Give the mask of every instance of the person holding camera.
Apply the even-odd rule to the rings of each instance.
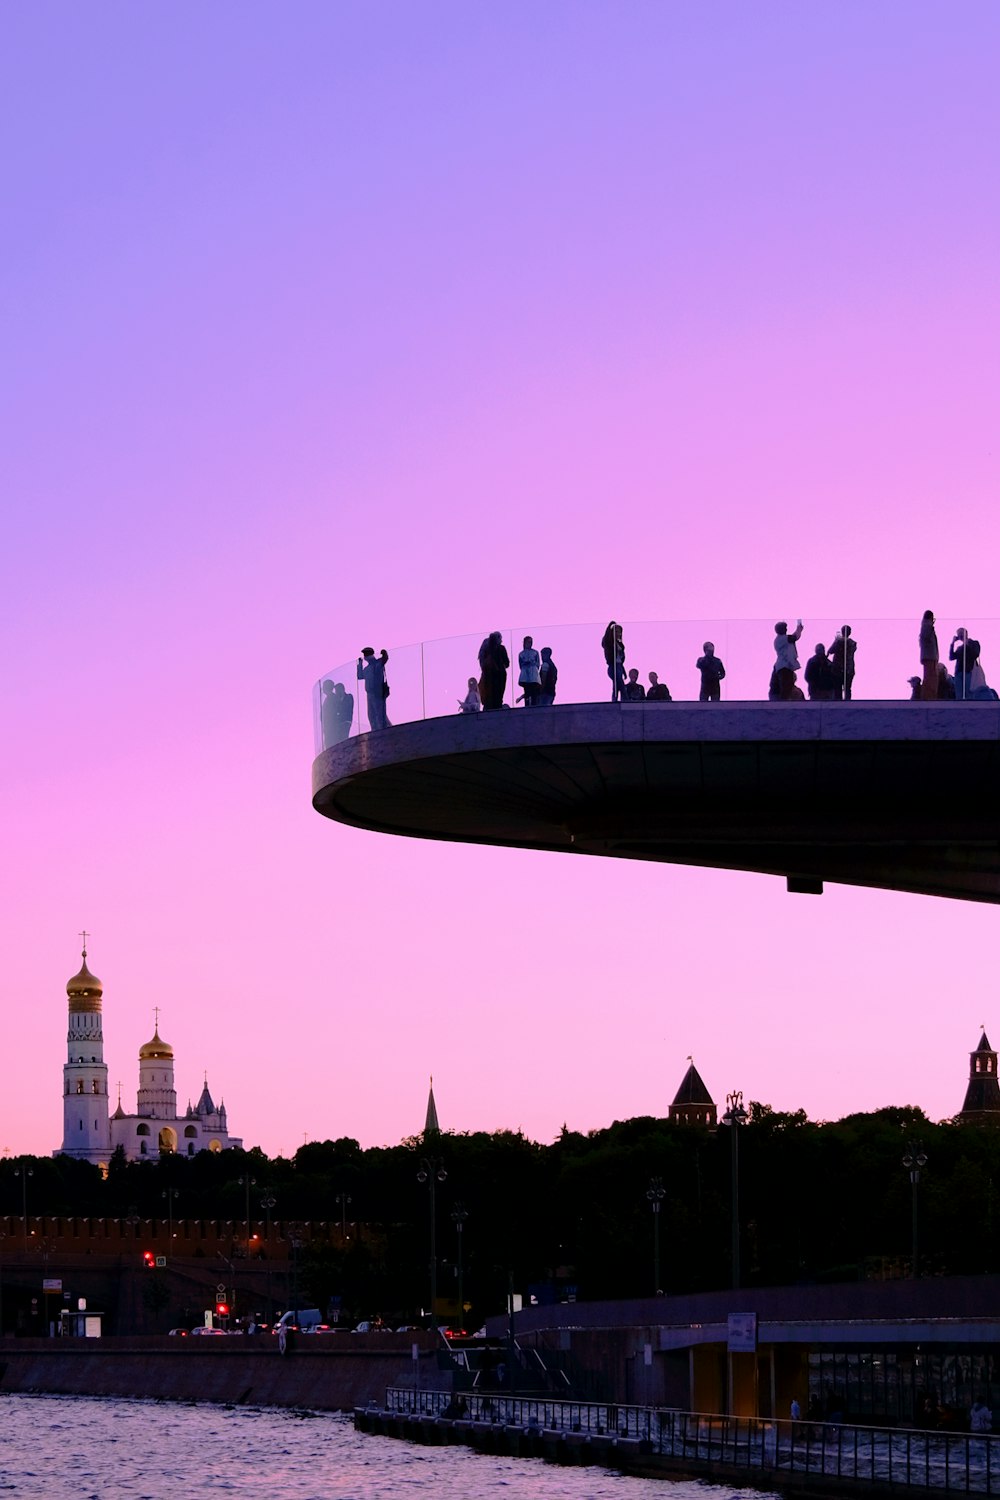
[[[389,654],[384,648],[377,657],[373,647],[366,646],[357,660],[357,679],[363,682],[365,687],[369,726],[371,730],[380,730],[388,726],[385,701],[389,694],[389,686],[386,678],[385,669]]]
[[[781,621],[776,623],[774,640],[775,660],[774,672],[777,678],[778,694],[781,701],[792,701],[802,697],[801,692],[796,695],[796,674],[800,665],[796,647],[796,643],[802,634],[803,624],[799,618],[795,632],[789,632],[787,622]]]

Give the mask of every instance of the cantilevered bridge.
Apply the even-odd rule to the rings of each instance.
[[[988,902],[1000,902],[1000,702],[888,702],[583,703],[430,718],[358,735],[320,751],[313,765],[313,805],[322,815],[353,826],[407,836],[758,872],[783,877],[792,891],[817,892],[831,882]]]

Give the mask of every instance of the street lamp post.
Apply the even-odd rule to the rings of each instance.
[[[180,1194],[180,1190],[175,1188],[169,1188],[162,1192],[162,1197],[167,1201],[168,1221],[168,1250],[172,1249],[173,1230],[172,1226],[173,1220],[173,1204]]]
[[[245,1175],[238,1178],[238,1184],[245,1187],[245,1229],[246,1251],[247,1259],[250,1255],[250,1188],[256,1185],[256,1180],[253,1176]]]
[[[458,1302],[459,1306],[459,1327],[464,1328],[465,1322],[463,1288],[463,1235],[464,1223],[469,1214],[460,1203],[456,1203],[451,1213],[451,1217],[456,1229],[457,1241]]]
[[[287,1234],[292,1253],[291,1258],[291,1279],[292,1289],[290,1306],[297,1316],[299,1309],[298,1278],[298,1252],[304,1243],[304,1228],[300,1223],[294,1222],[287,1225]]]
[[[20,1177],[22,1188],[23,1240],[25,1251],[28,1247],[27,1193],[27,1179],[33,1176],[33,1168],[26,1167],[23,1163],[14,1169],[14,1175]]]
[[[742,1091],[735,1091],[727,1095],[727,1108],[721,1122],[731,1128],[731,1260],[733,1289],[739,1289],[741,1280],[740,1271],[739,1181],[738,1144],[738,1129],[747,1122],[748,1114],[743,1105]]]
[[[268,1189],[259,1202],[265,1213],[265,1238],[267,1323],[273,1322],[273,1307],[271,1285],[270,1212],[276,1204],[276,1199]]]
[[[654,1276],[654,1295],[659,1295],[661,1290],[660,1277],[660,1216],[662,1202],[665,1196],[665,1190],[660,1177],[652,1177],[646,1195],[653,1214]]]
[[[420,1169],[417,1174],[417,1181],[429,1186],[430,1237],[430,1313],[433,1325],[437,1293],[436,1224],[436,1183],[446,1181],[447,1173],[440,1158],[430,1157],[421,1159]]]
[[[922,1168],[926,1165],[928,1159],[920,1142],[909,1142],[901,1164],[908,1170],[911,1184],[912,1242],[912,1261],[911,1274],[913,1279],[919,1278],[919,1240],[918,1195]]]
[[[346,1243],[346,1208],[352,1201],[351,1196],[343,1191],[335,1195],[335,1202],[341,1208],[342,1230],[342,1245]]]

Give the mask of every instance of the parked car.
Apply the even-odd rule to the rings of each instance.
[[[169,1336],[173,1336],[184,1337],[189,1335],[189,1329],[181,1327],[177,1327],[169,1330],[168,1332]]]

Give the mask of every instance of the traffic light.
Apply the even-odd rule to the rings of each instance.
[[[221,1318],[228,1317],[230,1309],[228,1303],[224,1301],[217,1301],[216,1306],[216,1315]]]
[[[143,1264],[146,1269],[151,1269],[155,1267],[156,1259],[154,1252],[150,1250],[143,1251]]]

